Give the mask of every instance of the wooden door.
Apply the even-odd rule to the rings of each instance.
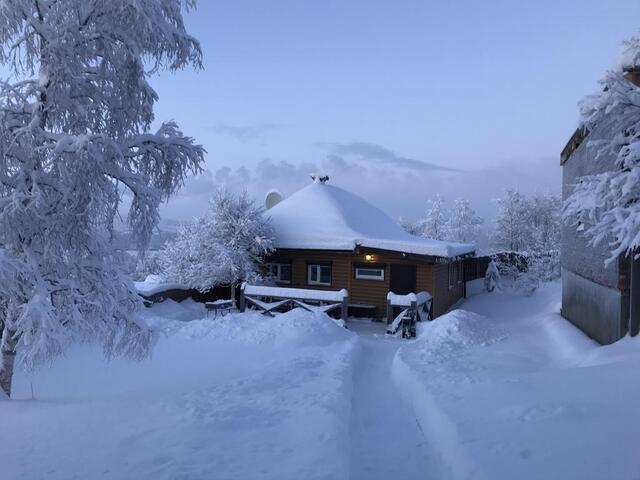
[[[410,293],[415,293],[416,289],[416,265],[398,264],[392,264],[390,268],[390,291],[396,294],[403,295]]]

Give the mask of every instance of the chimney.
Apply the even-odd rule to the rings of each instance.
[[[313,183],[319,183],[323,184],[327,182],[329,180],[329,176],[328,175],[316,174],[312,174],[311,177],[313,181]]]

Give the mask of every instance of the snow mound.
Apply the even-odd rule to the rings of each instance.
[[[188,322],[168,322],[163,327],[165,331],[189,339],[205,339],[209,341],[239,343],[246,345],[275,345],[294,344],[301,345],[310,343],[324,345],[337,341],[349,339],[353,335],[350,331],[344,328],[344,322],[333,319],[324,313],[309,312],[300,308],[296,308],[284,313],[270,317],[255,311],[248,311],[244,313],[234,313],[216,318],[205,318]]]
[[[482,315],[461,309],[450,312],[430,322],[418,324],[418,342],[422,343],[426,349],[436,347],[450,349],[465,347],[472,345],[488,345],[500,339],[503,334],[502,330],[490,319]]]
[[[182,284],[168,281],[158,275],[148,275],[144,281],[134,282],[134,285],[139,294],[149,297],[153,295],[164,291],[176,289],[186,290],[189,288]]]
[[[530,296],[483,294],[467,301],[463,306],[472,311],[456,310],[423,326],[416,341],[404,344],[395,356],[393,367],[394,380],[411,402],[417,418],[427,438],[437,449],[448,478],[481,480],[512,478],[536,480],[542,478],[597,480],[604,478],[627,479],[639,478],[640,459],[633,455],[620,455],[620,445],[634,444],[640,422],[636,413],[640,398],[640,339],[627,339],[606,347],[599,347],[558,315],[556,308],[561,285],[555,283]]]
[[[86,346],[71,349],[49,368],[37,371],[33,376],[20,371],[16,374],[14,396],[18,400],[30,399],[33,387],[36,400],[4,402],[0,412],[0,444],[10,446],[0,450],[1,478],[12,478],[66,480],[71,478],[160,480],[191,479],[340,479],[349,477],[349,433],[354,351],[357,345],[357,337],[326,316],[298,309],[272,318],[253,312],[190,321],[157,318],[157,326],[163,330],[151,358],[142,362],[131,362],[119,357],[107,363],[99,349]],[[188,310],[183,304],[167,304],[164,309],[150,308],[147,314],[158,316],[159,311]],[[24,452],[30,452],[28,461],[24,461]]]
[[[265,213],[270,219],[276,234],[275,247],[280,248],[292,248],[330,250],[352,250],[359,246],[423,255],[453,257],[473,252],[475,245],[438,241],[415,236],[408,233],[384,213],[358,196],[337,187],[323,183],[312,183],[276,205]]]
[[[189,297],[181,302],[177,302],[171,299],[167,299],[160,303],[156,303],[147,308],[143,312],[143,316],[147,319],[149,324],[159,321],[160,324],[166,323],[167,320],[184,321],[190,321],[206,317],[207,313],[204,303],[197,302]]]

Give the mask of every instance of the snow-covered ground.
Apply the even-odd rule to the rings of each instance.
[[[352,364],[356,336],[326,317],[297,310],[272,318],[253,313],[184,322],[178,320],[201,317],[195,304],[164,303],[151,309],[148,320],[164,331],[150,360],[137,364],[118,359],[107,364],[99,352],[91,348],[76,348],[51,366],[31,376],[17,374],[13,401],[0,403],[0,476],[3,480],[26,479],[156,479],[335,479],[348,477]],[[32,385],[35,399],[30,399]]]
[[[552,284],[527,297],[496,293],[477,295],[446,316],[420,326],[418,339],[410,341],[384,335],[384,325],[351,320],[347,331],[325,315],[297,310],[271,318],[252,312],[207,319],[201,305],[189,300],[178,304],[169,300],[146,310],[147,321],[162,332],[151,359],[138,364],[119,359],[108,363],[92,347],[76,347],[55,363],[31,376],[21,372],[16,376],[14,400],[0,402],[0,479],[132,479],[140,480],[197,479],[503,479],[640,479],[640,457],[635,453],[640,425],[640,340],[626,339],[612,346],[599,347],[559,316],[559,285]]]
[[[640,479],[640,456],[637,451],[640,428],[640,339],[625,339],[613,346],[599,347],[559,316],[560,286],[552,283],[528,298],[504,294],[483,294],[468,300],[462,308],[421,327],[418,339],[403,346],[394,359],[393,372],[397,383],[413,404],[414,411],[430,444],[439,452],[439,466],[447,472],[443,478],[460,479]]]

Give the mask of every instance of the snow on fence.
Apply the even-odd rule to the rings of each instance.
[[[290,288],[253,285],[244,282],[241,287],[240,294],[240,312],[245,311],[248,303],[263,311],[264,314],[273,315],[273,311],[279,308],[288,306],[292,308],[299,307],[312,312],[328,312],[337,308],[341,308],[341,318],[346,321],[348,306],[348,291],[344,289],[336,291]]]
[[[412,293],[404,295],[399,295],[392,292],[388,292],[387,297],[387,321],[389,325],[387,328],[387,334],[395,334],[402,325],[403,337],[411,337],[415,336],[415,324],[417,320],[424,321],[431,319],[432,296],[427,291],[416,293]],[[400,314],[393,318],[393,312],[396,307],[402,308]]]

